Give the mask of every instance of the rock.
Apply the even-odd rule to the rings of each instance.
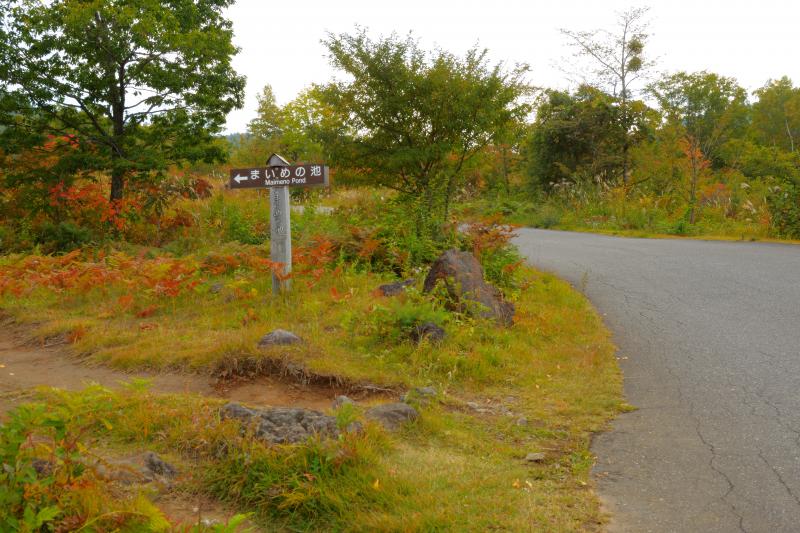
[[[483,318],[492,319],[505,326],[512,326],[515,309],[513,304],[504,300],[499,290],[484,280],[482,267],[476,258],[470,253],[452,249],[442,254],[433,264],[424,282],[423,292],[427,293],[432,291],[440,280],[444,283],[449,296],[454,304],[459,310],[472,312]]]
[[[219,293],[223,288],[224,287],[223,283],[219,282],[216,282],[210,286],[209,291],[210,293],[215,294]]]
[[[49,460],[45,459],[34,459],[31,464],[37,475],[42,477],[46,477],[52,474],[55,466],[53,462]]]
[[[147,451],[143,457],[145,467],[151,472],[156,475],[171,478],[175,477],[177,474],[175,467],[163,460],[157,453]]]
[[[383,296],[394,296],[404,292],[406,288],[414,284],[417,280],[412,278],[413,279],[409,279],[388,284],[380,285],[377,290]]]
[[[95,461],[91,465],[99,477],[128,485],[138,483],[157,481],[164,482],[168,485],[170,484],[168,480],[174,478],[178,473],[177,469],[154,452],[150,451],[123,459],[103,459]]]
[[[221,418],[223,419],[233,418],[245,421],[249,420],[255,415],[255,411],[247,408],[236,403],[228,403],[221,408],[220,413]]]
[[[528,423],[527,417],[521,416],[515,421],[515,424],[518,426],[526,426]]]
[[[425,387],[418,387],[411,390],[405,394],[401,397],[401,401],[406,402],[411,399],[418,398],[426,401],[433,398],[437,397],[437,392],[435,388],[431,386],[427,386]]]
[[[443,340],[445,336],[445,330],[433,322],[425,322],[418,325],[412,330],[411,335],[412,340],[417,343],[421,342],[422,340],[426,338],[433,342],[439,342]]]
[[[541,452],[531,452],[526,455],[525,460],[527,462],[537,463],[542,462],[546,459],[545,454]]]
[[[388,430],[392,431],[397,429],[406,422],[415,420],[419,418],[419,413],[412,407],[405,403],[399,402],[397,403],[381,404],[366,411],[365,416],[369,419],[379,423]]]
[[[281,329],[277,329],[265,335],[259,340],[258,345],[260,347],[265,347],[275,345],[289,345],[303,342],[298,336],[291,332]]]
[[[421,387],[413,389],[415,393],[421,396],[434,397],[438,394],[435,388],[431,386],[427,386],[425,387]]]
[[[490,407],[483,407],[480,403],[469,401],[464,404],[475,412],[481,414],[495,414],[495,410]]]
[[[336,409],[346,404],[353,405],[356,403],[348,397],[344,395],[338,395],[334,400],[332,404],[332,409]]]
[[[236,418],[247,424],[253,425],[256,437],[271,444],[288,444],[302,442],[315,435],[334,438],[339,436],[339,432],[335,418],[314,410],[299,408],[278,407],[265,409],[248,409],[234,403],[228,403],[221,410],[219,415],[223,418]]]

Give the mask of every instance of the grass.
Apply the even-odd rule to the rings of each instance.
[[[377,268],[372,258],[340,248],[337,256],[299,273],[288,296],[271,295],[269,273],[263,270],[264,246],[216,241],[212,229],[205,242],[195,229],[177,237],[185,242],[203,241],[199,251],[181,255],[164,251],[184,244],[100,254],[88,250],[69,259],[10,256],[0,261],[0,309],[29,326],[32,335],[63,338],[73,353],[92,362],[120,367],[218,373],[246,364],[256,367],[274,359],[301,365],[313,373],[400,389],[432,385],[439,391],[435,400],[416,402],[422,418],[394,435],[368,423],[365,435],[267,449],[217,418],[218,401],[188,396],[161,396],[136,388],[118,394],[96,388],[80,393],[40,391],[37,400],[46,402],[88,451],[97,446],[125,451],[155,449],[197,473],[178,488],[224,499],[266,527],[279,530],[386,531],[570,531],[599,529],[603,519],[589,479],[591,434],[604,428],[609,419],[625,407],[621,399],[621,379],[608,333],[590,304],[561,279],[527,268],[519,268],[506,290],[517,309],[514,327],[506,328],[449,311],[437,296],[420,294],[421,274],[413,264],[404,274],[418,273],[418,284],[401,297],[379,297],[374,290],[379,284],[397,279],[397,275]],[[324,228],[332,240],[346,232],[347,221],[310,214],[296,233],[298,245],[319,252],[319,243],[304,228]],[[434,318],[448,332],[444,342],[416,344],[406,337],[411,324]],[[290,329],[306,341],[299,346],[257,349],[258,338],[274,328]],[[29,420],[20,431],[46,434],[49,426]],[[338,417],[363,419],[363,411],[375,398]],[[545,461],[528,464],[524,458],[528,452],[545,452]],[[224,202],[247,214],[246,202],[227,197]],[[202,219],[218,201],[212,198],[199,212]],[[224,217],[209,226],[226,228],[231,219]],[[370,216],[348,213],[349,220],[368,220]],[[227,442],[222,456],[215,444]]]
[[[636,198],[621,198],[610,191],[604,194],[594,193],[588,197],[567,199],[556,197],[535,200],[526,193],[514,195],[500,195],[495,198],[485,198],[465,203],[461,207],[461,215],[469,218],[478,216],[499,215],[508,223],[547,229],[596,233],[639,238],[686,238],[706,240],[753,241],[795,243],[799,241],[777,237],[770,223],[770,218],[766,207],[756,202],[753,213],[743,210],[735,216],[729,215],[730,205],[698,207],[696,223],[689,224],[687,205],[665,199],[643,196]]]

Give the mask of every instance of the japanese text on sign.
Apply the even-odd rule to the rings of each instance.
[[[310,165],[301,165],[239,169],[231,169],[230,174],[230,188],[265,188],[287,186],[328,186],[328,167],[324,165],[312,164]]]

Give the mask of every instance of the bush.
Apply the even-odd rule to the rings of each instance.
[[[362,316],[353,316],[350,325],[353,331],[371,338],[376,344],[387,345],[395,345],[408,340],[416,327],[427,322],[431,322],[443,327],[450,319],[450,313],[440,307],[435,299],[425,297],[413,290],[409,290],[404,296],[390,300],[387,305],[380,305],[376,306],[368,321],[364,322]]]
[[[43,251],[50,252],[67,252],[84,246],[92,241],[92,233],[90,229],[78,225],[72,222],[61,222],[56,224],[47,222],[43,225],[40,232],[36,238],[36,244],[43,245]]]
[[[773,229],[778,236],[797,239],[800,238],[800,186],[796,183],[787,180],[779,185],[770,188],[770,192],[767,198],[768,204],[771,214],[771,224]]]
[[[518,271],[524,260],[517,250],[510,241],[515,235],[514,230],[516,226],[502,223],[499,216],[494,216],[469,224],[466,228],[467,244],[484,269],[485,278],[490,282],[505,290],[518,290]]]
[[[558,226],[561,222],[561,211],[555,207],[549,204],[544,204],[536,212],[532,221],[532,225],[539,228],[549,229]]]

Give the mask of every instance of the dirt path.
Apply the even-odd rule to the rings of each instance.
[[[122,383],[138,377],[152,380],[151,391],[158,393],[188,393],[231,400],[254,406],[281,406],[304,407],[322,410],[329,408],[339,391],[319,386],[308,386],[270,377],[263,377],[222,387],[216,386],[211,376],[198,374],[132,372],[128,373],[102,366],[88,366],[72,358],[63,344],[54,346],[43,346],[31,344],[23,333],[6,324],[0,324],[0,417],[18,404],[29,400],[24,392],[38,386],[47,386],[70,390],[79,390],[91,383],[96,383],[113,390],[122,388]],[[218,501],[199,495],[167,492],[158,496],[155,503],[168,517],[188,526],[205,521],[224,524],[235,514],[235,510]],[[255,531],[263,531],[249,520],[245,525]]]
[[[268,377],[261,377],[254,380],[224,388],[215,387],[210,376],[197,374],[125,372],[102,366],[87,366],[71,358],[63,346],[32,346],[22,336],[6,327],[0,326],[0,412],[5,412],[24,400],[17,398],[15,394],[42,385],[77,391],[90,383],[97,383],[110,389],[121,389],[121,383],[137,377],[152,379],[151,390],[158,393],[190,393],[222,398],[257,406],[294,406],[322,409],[328,408],[338,391],[286,382]]]

